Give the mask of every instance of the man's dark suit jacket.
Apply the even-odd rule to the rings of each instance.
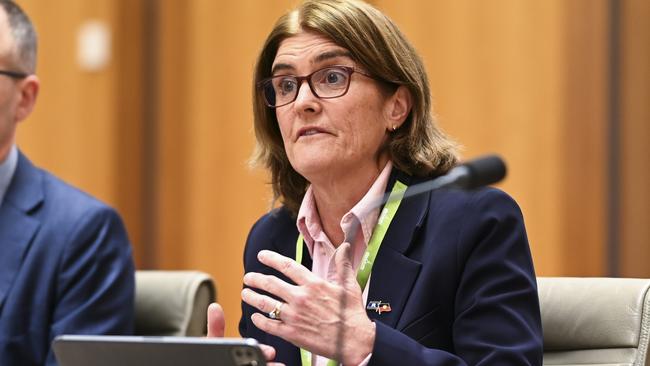
[[[134,270],[129,242],[123,224],[114,210],[32,165],[24,156],[20,153],[15,173],[0,208],[0,366],[56,365],[49,343],[59,334],[128,334],[133,332],[134,302]]]
[[[506,194],[496,189],[487,188],[469,192],[457,190],[440,190],[405,199],[394,218],[378,253],[371,275],[368,301],[380,301],[389,303],[393,311],[380,313],[368,309],[368,315],[376,324],[376,338],[370,365],[542,365],[542,333],[536,281],[522,216],[517,204]],[[295,244],[298,236],[295,220],[285,208],[280,208],[262,217],[251,230],[244,254],[245,271],[273,274],[289,282],[287,278],[259,263],[256,256],[261,249],[268,249],[295,259]],[[299,350],[288,342],[265,333],[255,327],[249,317],[257,310],[242,302],[241,334],[277,348],[277,361],[300,366]],[[418,181],[395,170],[386,189],[390,190],[396,177],[405,184],[414,184]],[[311,258],[305,258],[302,264],[311,269]],[[305,246],[302,253],[309,253]]]

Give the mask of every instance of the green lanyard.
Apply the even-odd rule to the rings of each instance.
[[[403,195],[407,188],[407,186],[399,181],[396,181],[391,191],[388,201],[381,212],[370,240],[362,258],[357,274],[357,280],[362,290],[365,289],[367,283],[379,249],[390,225],[401,203]],[[303,235],[299,234],[296,244],[296,262],[301,263],[303,254]],[[311,366],[312,355],[311,352],[300,349],[302,366]],[[328,360],[327,366],[338,366],[339,364],[333,360]]]

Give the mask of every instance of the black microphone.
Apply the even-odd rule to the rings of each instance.
[[[429,181],[410,187],[404,198],[441,188],[459,188],[469,190],[496,183],[505,178],[507,170],[505,163],[498,155],[487,155],[466,162],[453,168],[446,174]],[[387,203],[389,199],[385,198],[381,204]]]
[[[390,193],[386,193],[382,199],[371,205],[366,213],[391,201],[410,197],[431,191],[444,188],[457,188],[469,190],[496,183],[505,178],[507,171],[505,163],[498,155],[486,155],[466,162],[453,168],[446,174],[429,181],[410,186],[404,194],[396,194],[391,197]],[[352,224],[345,234],[344,242],[348,242],[352,243],[356,235],[359,226]]]
[[[453,169],[460,169],[467,170],[466,179],[464,183],[459,185],[461,188],[468,189],[474,189],[483,186],[494,184],[504,179],[507,173],[506,163],[498,155],[486,155],[467,162],[458,167]]]

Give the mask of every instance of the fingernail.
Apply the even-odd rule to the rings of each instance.
[[[250,273],[246,273],[243,278],[243,280],[244,284],[248,285],[250,280],[251,275]]]
[[[267,255],[266,250],[263,250],[257,253],[259,254],[257,256],[260,261],[261,261],[265,258],[266,258]]]

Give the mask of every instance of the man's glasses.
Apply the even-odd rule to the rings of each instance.
[[[28,74],[19,72],[9,71],[4,70],[0,70],[0,75],[4,75],[14,79],[22,79],[28,76]]]
[[[291,103],[296,100],[301,84],[306,80],[313,94],[317,97],[323,99],[327,99],[340,97],[346,94],[350,85],[351,75],[356,72],[367,77],[374,78],[369,75],[348,66],[332,66],[317,70],[310,74],[305,76],[284,75],[274,76],[260,81],[257,85],[260,90],[263,94],[266,105],[272,108],[280,107]]]

